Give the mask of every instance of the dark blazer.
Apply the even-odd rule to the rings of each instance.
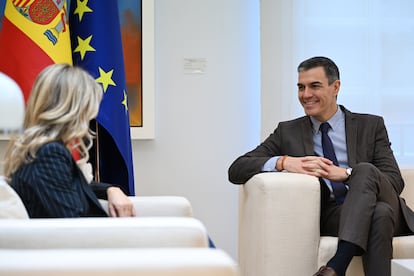
[[[23,165],[12,175],[10,184],[21,198],[31,218],[41,218],[52,217],[56,218],[77,217],[100,217],[107,216],[106,212],[102,209],[97,197],[105,198],[106,190],[110,185],[98,183],[88,184],[83,174],[78,167],[69,150],[61,142],[51,142],[44,145],[39,148],[33,161]]]
[[[361,162],[367,162],[372,164],[380,170],[385,178],[387,178],[393,186],[395,191],[398,195],[403,191],[404,183],[399,168],[392,151],[387,132],[385,127],[383,118],[375,115],[353,113],[341,106],[339,107],[345,112],[345,121],[347,152],[349,166],[352,167]],[[263,166],[270,157],[286,155],[299,157],[315,155],[314,151],[312,123],[308,116],[304,116],[290,121],[280,122],[277,128],[266,140],[253,150],[237,158],[230,167],[228,172],[230,181],[235,184],[243,184],[254,175],[261,172]],[[401,207],[407,222],[411,230],[414,230],[414,214],[406,205],[404,200],[400,198]]]

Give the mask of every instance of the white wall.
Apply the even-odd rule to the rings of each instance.
[[[292,100],[297,101],[296,97],[289,96],[284,90],[289,89],[296,96],[296,89],[295,85],[297,80],[296,68],[297,64],[292,59],[292,43],[293,29],[291,17],[293,9],[292,1],[261,0],[261,101],[262,105],[261,112],[261,138],[264,139],[276,128],[278,122],[292,118],[291,113]]]
[[[136,188],[136,193],[142,195],[153,195],[170,194],[186,196],[192,203],[195,217],[201,220],[206,226],[214,243],[237,259],[238,213],[238,187],[227,181],[227,170],[231,162],[239,155],[249,150],[259,142],[260,128],[260,65],[259,0],[174,0],[155,0],[155,29],[156,87],[155,103],[156,107],[155,120],[156,136],[155,140],[133,141]],[[184,58],[205,58],[207,62],[206,74],[184,74],[183,65]]]

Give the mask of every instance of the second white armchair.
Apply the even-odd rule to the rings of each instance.
[[[243,276],[258,276],[311,275],[321,266],[325,264],[335,253],[338,241],[337,237],[320,237],[320,185],[317,178],[301,174],[287,173],[262,173],[254,176],[246,184],[241,187],[240,194],[239,255],[239,262]],[[414,258],[414,236],[395,237],[393,241],[394,251],[394,258]],[[403,169],[402,174],[406,185],[402,195],[406,199],[408,206],[414,206],[414,169]],[[361,257],[355,257],[347,271],[347,276],[363,276]]]

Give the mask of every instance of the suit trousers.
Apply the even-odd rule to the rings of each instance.
[[[321,200],[321,235],[325,235],[338,236],[340,240],[348,241],[360,247],[360,255],[362,255],[364,270],[366,276],[388,276],[391,274],[392,244],[392,237],[405,234],[410,232],[400,208],[399,197],[392,185],[375,166],[369,163],[360,163],[353,168],[351,177],[347,182],[350,188],[342,205],[337,205],[329,196],[329,190],[326,186],[322,187]]]

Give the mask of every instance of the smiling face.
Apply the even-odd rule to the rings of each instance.
[[[340,86],[340,80],[336,80],[329,84],[326,74],[322,65],[308,70],[301,70],[298,74],[298,97],[300,102],[304,109],[306,115],[315,117],[318,121],[324,122],[331,118],[337,112],[337,105],[336,98],[338,94]]]

